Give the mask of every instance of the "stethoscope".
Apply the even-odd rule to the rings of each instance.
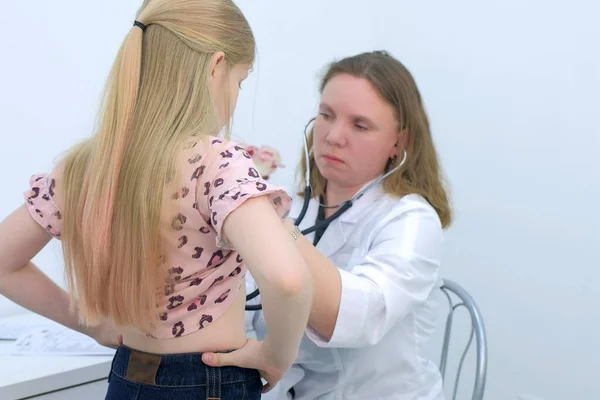
[[[343,214],[359,199],[371,188],[379,183],[402,167],[405,163],[407,158],[407,154],[405,150],[400,164],[380,176],[360,190],[349,200],[334,206],[328,206],[320,205],[327,208],[335,208],[339,207],[335,213],[328,217],[301,231],[302,234],[305,235],[321,229],[325,229],[335,220]],[[312,189],[310,185],[310,153],[308,147],[308,138],[307,131],[309,127],[316,119],[316,117],[309,120],[304,129],[303,136],[305,161],[306,163],[306,173],[304,178],[305,184],[303,203],[301,210],[298,216],[294,221],[294,225],[299,226],[304,218],[308,208],[312,194]],[[257,311],[262,310],[262,304],[246,305],[245,308],[246,311]],[[260,293],[258,288],[246,296],[246,302],[256,298]]]

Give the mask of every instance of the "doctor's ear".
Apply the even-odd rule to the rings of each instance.
[[[392,157],[394,157],[403,152],[406,148],[408,144],[409,135],[407,129],[404,130],[398,133],[398,136],[396,141],[392,150]]]
[[[408,146],[409,138],[409,133],[408,129],[404,129],[399,133],[397,142],[397,146],[399,150],[404,150]]]

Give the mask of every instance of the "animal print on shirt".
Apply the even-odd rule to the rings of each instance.
[[[62,227],[62,214],[54,202],[56,181],[52,174],[38,174],[31,177],[30,182],[30,190],[24,193],[25,200],[31,215],[36,222],[40,225],[54,238],[60,239]]]
[[[228,143],[223,146],[220,142],[213,141],[213,144],[219,143],[220,149],[215,161],[211,167],[207,167],[205,180],[198,193],[197,209],[201,214],[210,218],[210,224],[217,233],[217,245],[222,248],[232,249],[231,245],[222,235],[222,223],[231,212],[242,204],[249,198],[266,193],[277,211],[282,211],[281,218],[287,217],[291,199],[287,193],[281,191],[281,196],[274,192],[269,184],[261,178],[247,151],[241,146],[233,142]],[[230,174],[232,167],[237,171],[235,175]]]
[[[212,137],[186,146],[179,162],[180,174],[172,173],[172,179],[177,175],[182,180],[174,186],[178,189],[170,196],[178,205],[171,215],[165,215],[166,225],[160,236],[166,240],[156,264],[166,275],[157,290],[157,304],[155,328],[145,334],[158,339],[176,338],[187,335],[214,323],[241,295],[246,268],[242,258],[224,236],[223,223],[230,214],[248,199],[259,196],[267,196],[279,216],[285,218],[291,206],[291,197],[283,190],[263,180],[247,151],[241,145],[218,138]],[[30,181],[30,188],[24,195],[31,217],[56,238],[60,238],[63,214],[54,202],[55,191],[63,189],[56,183],[55,174],[34,175]]]

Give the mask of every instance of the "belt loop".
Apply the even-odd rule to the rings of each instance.
[[[111,365],[108,376],[107,380],[109,384],[110,383],[112,375],[114,372],[115,361],[117,357],[116,351],[114,356],[112,360]]]
[[[207,386],[208,393],[207,394],[207,400],[221,400],[221,369],[217,367],[206,366]]]

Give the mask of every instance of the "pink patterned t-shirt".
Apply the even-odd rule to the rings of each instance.
[[[269,183],[262,179],[245,148],[234,142],[210,136],[184,152],[181,158],[181,189],[175,194],[179,209],[169,226],[161,235],[165,248],[169,253],[160,258],[169,265],[163,265],[169,272],[169,278],[164,287],[157,288],[158,319],[154,323],[154,330],[147,335],[162,339],[178,337],[195,332],[216,321],[231,305],[242,291],[246,267],[241,257],[222,235],[222,225],[227,216],[249,198],[267,195],[279,216],[285,219],[291,207],[291,198],[286,191]],[[26,192],[25,196],[31,216],[54,237],[60,239],[62,212],[54,203],[55,176],[51,173],[32,176],[30,183],[31,189]]]

